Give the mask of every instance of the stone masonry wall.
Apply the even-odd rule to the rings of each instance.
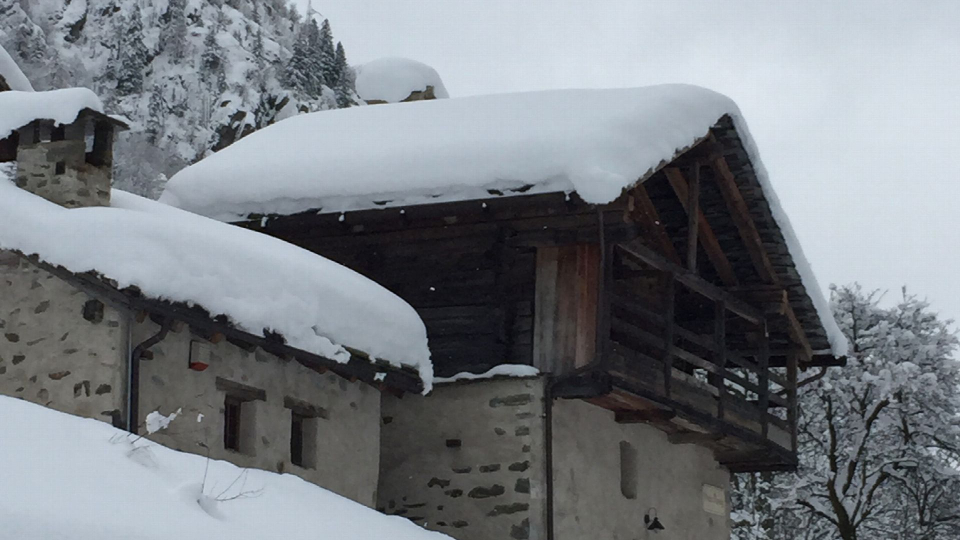
[[[110,173],[109,166],[99,167],[86,163],[86,148],[84,139],[74,140],[51,141],[18,147],[16,183],[19,187],[53,202],[69,208],[93,206],[109,206],[110,196]],[[58,163],[62,168],[61,172],[57,171]]]
[[[664,528],[658,537],[703,540],[728,540],[730,535],[728,508],[729,473],[716,462],[708,449],[699,446],[671,444],[663,432],[644,424],[616,424],[613,412],[576,400],[557,400],[553,409],[555,521],[555,540],[585,540],[595,538],[607,540],[640,540],[657,537],[644,527],[645,512],[654,507]],[[620,443],[624,443],[636,466],[634,475],[622,469]],[[620,482],[625,471],[627,476],[627,497]],[[704,497],[707,491],[720,497]]]
[[[0,251],[0,394],[17,397],[61,411],[120,425],[125,409],[126,351],[126,331],[124,314],[103,305],[69,284],[23,260],[14,253]]]
[[[182,407],[182,414],[166,429],[149,437],[162,444],[187,452],[206,455],[208,446],[211,458],[227,460],[241,466],[294,474],[348,498],[371,507],[375,505],[380,447],[379,429],[380,413],[380,391],[360,382],[352,383],[332,373],[320,374],[293,361],[285,361],[262,351],[248,352],[225,341],[215,344],[192,335],[187,328],[170,334],[151,349],[155,359],[141,361],[140,394],[140,422],[155,409],[166,416]],[[240,451],[227,450],[224,445],[224,404],[230,389],[224,389],[223,382],[263,392],[264,400],[256,399],[244,403],[241,426],[242,442]],[[313,429],[305,430],[305,468],[291,463],[290,448],[292,409],[286,407],[292,402],[322,412],[324,417],[312,419]],[[139,343],[156,333],[159,326],[149,321],[134,326],[134,344]],[[209,363],[209,367],[201,372],[189,369],[191,350]]]
[[[429,397],[405,395],[400,399],[384,394],[382,406],[383,421],[378,508],[386,513],[403,516],[430,529],[443,532],[459,540],[542,540],[546,538],[544,527],[545,519],[543,383],[540,377],[469,382],[438,386]]]

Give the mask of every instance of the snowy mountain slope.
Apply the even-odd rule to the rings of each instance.
[[[197,455],[181,453],[122,432],[102,422],[79,418],[7,397],[0,397],[0,424],[4,432],[0,448],[0,475],[0,537],[22,540],[210,540],[252,538],[367,540],[376,539],[413,540],[450,540],[446,535],[426,531],[400,517],[389,517],[292,476],[257,470],[244,470],[226,462],[207,459]],[[168,429],[188,429],[202,419],[177,417]]]
[[[306,21],[284,0],[0,0],[0,44],[17,62],[37,90],[79,86],[91,88],[103,101],[108,111],[132,119],[132,130],[122,136],[116,153],[118,187],[153,197],[159,195],[159,182],[187,164],[228,145],[249,132],[299,112],[324,110],[351,105],[358,99],[352,89],[353,79],[342,47],[336,48],[329,27]]]

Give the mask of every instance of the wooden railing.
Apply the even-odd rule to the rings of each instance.
[[[790,450],[795,449],[796,401],[796,368],[770,368],[767,320],[762,312],[642,246],[621,246],[625,255],[668,276],[655,308],[643,295],[621,283],[613,283],[610,293],[609,345],[606,351],[611,375],[663,398],[664,403],[680,403],[697,409],[715,420],[749,430]],[[707,309],[713,305],[712,328],[704,328],[704,320],[698,320],[699,328],[685,327],[684,313],[677,313],[677,299],[681,294],[687,299],[695,298]],[[739,343],[751,343],[751,351],[748,356],[730,348],[730,337]]]

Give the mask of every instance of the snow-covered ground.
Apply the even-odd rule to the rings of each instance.
[[[221,220],[237,220],[252,214],[289,214],[311,210],[327,213],[536,193],[575,192],[588,203],[603,204],[613,201],[629,187],[703,137],[724,114],[733,118],[803,281],[830,339],[834,354],[844,355],[847,345],[775,193],[740,111],[732,99],[707,89],[688,85],[664,85],[641,88],[548,91],[480,96],[358,108],[292,117],[259,131],[173,176],[160,201]]]
[[[282,334],[290,346],[338,361],[349,361],[350,355],[344,347],[359,349],[372,357],[418,370],[427,390],[431,387],[432,371],[425,326],[411,305],[372,281],[332,261],[272,237],[222,223],[114,189],[111,207],[66,209],[16,187],[8,180],[0,178],[0,248],[38,255],[42,260],[77,273],[93,271],[118,282],[119,287],[137,286],[148,297],[199,305],[214,315],[227,315],[233,324],[251,334],[263,336],[267,330]]]
[[[79,418],[8,397],[0,397],[0,537],[13,540],[233,540],[241,539],[420,540],[450,540],[446,535],[427,531],[400,517],[388,517],[293,476],[257,470],[243,470],[229,463],[178,452],[134,436],[98,421]],[[177,417],[168,429],[188,429],[195,418]]]
[[[434,88],[434,96],[439,99],[449,98],[448,93],[438,73],[432,67],[416,61],[404,58],[381,58],[356,67],[356,89],[359,96],[366,101],[383,101],[389,103],[397,103],[407,98],[413,93],[427,90],[428,86]]]

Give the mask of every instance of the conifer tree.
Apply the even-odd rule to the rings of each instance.
[[[341,42],[338,42],[336,48],[335,71],[337,79],[335,89],[338,107],[345,108],[355,104],[350,96],[353,85],[352,76],[346,57],[344,48]]]
[[[209,83],[213,84],[215,89],[219,92],[225,91],[225,69],[223,55],[223,51],[216,38],[220,26],[218,22],[217,24],[211,24],[210,28],[204,40],[204,49],[201,58],[202,77]]]
[[[322,80],[325,85],[331,88],[335,87],[339,78],[336,72],[336,55],[331,27],[329,21],[325,18],[319,32],[319,42],[318,46],[319,62],[322,72]]]
[[[148,61],[148,51],[142,40],[143,29],[139,4],[134,3],[132,12],[124,22],[124,27],[119,47],[119,68],[117,74],[117,95],[124,96],[138,93],[143,90],[143,73]]]
[[[148,114],[146,130],[148,140],[152,143],[156,143],[163,135],[165,120],[168,113],[168,108],[165,101],[162,88],[155,84],[152,89],[148,106]]]
[[[186,52],[187,40],[186,0],[170,0],[167,12],[168,18],[168,23],[162,29],[160,35],[160,45],[167,51],[171,58],[180,59],[184,57]]]
[[[313,87],[311,74],[310,47],[309,35],[305,28],[301,26],[295,41],[290,59],[287,63],[284,75],[284,82],[286,86],[304,95],[309,95]]]

